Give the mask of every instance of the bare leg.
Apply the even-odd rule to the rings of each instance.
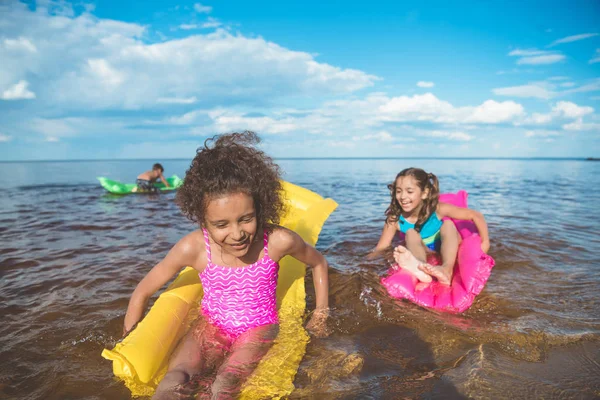
[[[194,375],[211,373],[215,371],[219,362],[223,360],[230,344],[225,336],[215,327],[209,324],[201,315],[198,321],[191,327],[188,333],[184,336],[171,357],[166,375],[159,384],[154,395],[153,400],[179,399],[193,395],[197,388],[190,383]]]
[[[256,368],[260,361],[270,348],[279,331],[279,326],[275,324],[271,324],[251,329],[243,334],[234,342],[229,355],[218,370],[216,378],[212,386],[212,400],[231,399],[236,398],[243,384]],[[200,395],[198,399],[205,398]]]
[[[452,281],[453,272],[456,261],[459,246],[461,239],[459,234],[453,222],[448,220],[444,221],[440,230],[441,236],[441,246],[442,266],[432,266],[428,264],[424,264],[419,267],[420,270],[436,278],[441,284],[450,285]]]
[[[406,234],[406,248],[402,246],[396,247],[394,251],[394,258],[401,267],[414,275],[420,282],[431,282],[432,280],[431,276],[419,269],[419,266],[425,262],[426,258],[426,249],[421,238],[420,234],[413,229],[409,229]]]

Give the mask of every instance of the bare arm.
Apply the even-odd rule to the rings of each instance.
[[[313,268],[313,280],[316,297],[316,308],[311,319],[307,325],[307,329],[317,336],[327,336],[325,322],[329,314],[329,305],[328,298],[329,294],[328,281],[328,263],[324,256],[313,247],[305,242],[299,235],[292,231],[285,228],[277,228],[274,235],[277,243],[276,250],[279,259],[286,255],[289,255]]]
[[[375,258],[380,255],[382,251],[389,247],[392,243],[393,238],[397,231],[398,231],[398,227],[397,223],[386,220],[383,230],[378,243],[376,246],[367,257],[369,259]]]
[[[482,250],[486,253],[489,251],[490,243],[487,223],[483,215],[478,211],[467,208],[458,207],[447,203],[439,203],[437,210],[438,216],[442,217],[448,217],[459,220],[470,220],[475,224],[482,241]]]
[[[316,309],[328,309],[328,264],[324,256],[313,247],[307,244],[299,235],[292,231],[285,229],[285,231],[280,232],[280,236],[284,236],[283,245],[283,252],[282,256],[289,255],[300,261],[313,269],[313,276],[316,298]]]
[[[170,187],[169,183],[168,182],[164,177],[162,173],[160,174],[160,178],[163,183],[166,187]]]
[[[142,318],[150,298],[156,292],[176,274],[184,267],[193,264],[197,256],[196,252],[198,247],[193,245],[190,234],[182,239],[172,248],[164,259],[154,266],[140,282],[135,289],[130,299],[125,317],[123,330],[124,334],[130,331]]]

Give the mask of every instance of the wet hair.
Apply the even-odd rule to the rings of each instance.
[[[152,168],[152,170],[159,170],[162,172],[160,173],[164,172],[164,170],[163,166],[159,163],[155,163]]]
[[[439,183],[437,178],[434,174],[426,172],[419,168],[407,168],[398,173],[392,184],[387,185],[391,195],[391,201],[390,205],[385,212],[387,222],[396,222],[399,218],[402,211],[401,205],[396,198],[396,183],[398,178],[408,176],[413,177],[416,183],[422,191],[428,190],[427,198],[422,201],[422,205],[415,224],[415,228],[419,233],[422,226],[436,209],[439,201]]]
[[[227,195],[241,192],[250,195],[253,199],[257,217],[258,227],[265,227],[268,223],[277,224],[285,209],[280,169],[269,156],[254,146],[260,142],[260,138],[253,132],[245,131],[241,133],[232,133],[215,136],[206,140],[203,147],[197,148],[197,153],[187,171],[182,186],[177,190],[176,201],[186,217],[192,221],[201,224],[205,224],[205,214],[209,201]]]

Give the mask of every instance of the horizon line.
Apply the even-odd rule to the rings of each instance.
[[[432,160],[561,160],[565,161],[568,160],[575,161],[579,160],[583,161],[596,160],[600,160],[600,158],[594,157],[271,157],[275,160],[396,160],[409,159]],[[114,161],[157,161],[157,159],[161,162],[168,161],[177,161],[192,160],[193,158],[189,158],[177,157],[179,158],[123,158],[101,159],[58,159],[24,160],[0,160],[0,163],[15,163],[70,162],[91,162]]]

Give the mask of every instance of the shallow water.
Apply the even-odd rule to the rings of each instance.
[[[334,311],[329,339],[312,339],[297,376],[292,398],[344,399],[431,398],[570,398],[600,398],[600,235],[597,224],[600,195],[600,163],[572,160],[278,160],[288,180],[336,200],[340,205],[323,227],[318,246],[331,263],[330,301]],[[110,363],[99,356],[104,347],[111,347],[119,338],[128,299],[138,281],[184,235],[194,228],[173,204],[174,194],[118,196],[106,194],[94,178],[98,175],[129,182],[155,161],[126,161],[1,163],[4,173],[0,178],[0,260],[0,398],[57,399],[129,399],[129,391],[113,377]],[[461,316],[442,314],[389,298],[378,283],[387,268],[385,259],[367,261],[364,256],[376,244],[383,225],[383,213],[390,199],[386,187],[400,169],[416,165],[439,175],[442,191],[468,190],[470,206],[481,211],[488,221],[496,265],[484,291],[477,297],[473,307]],[[161,160],[168,174],[183,176],[190,160]],[[307,279],[309,303],[314,304],[309,275]]]

